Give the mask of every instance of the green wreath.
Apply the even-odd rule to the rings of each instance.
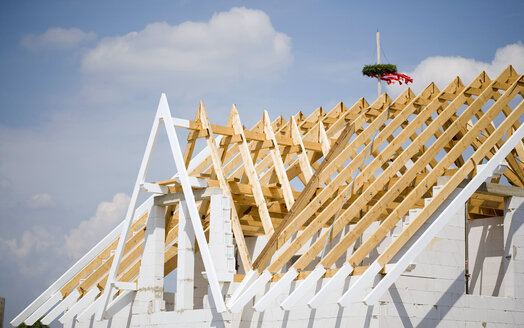
[[[385,73],[397,73],[397,69],[396,65],[390,64],[377,64],[373,65],[365,65],[362,70],[362,74],[368,76],[372,77],[376,77]]]

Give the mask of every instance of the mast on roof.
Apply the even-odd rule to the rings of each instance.
[[[377,51],[377,64],[379,65],[381,64],[380,51],[380,35],[378,29],[376,33]],[[378,84],[378,97],[380,97],[381,93],[381,81],[380,77],[381,75],[379,73]]]
[[[382,80],[386,81],[388,85],[392,83],[397,82],[401,85],[404,83],[412,83],[413,79],[408,76],[403,74],[397,73],[397,69],[396,65],[390,64],[381,64],[380,34],[378,29],[376,33],[377,51],[377,64],[371,65],[365,65],[362,71],[363,75],[371,77],[377,78],[378,82],[378,98],[381,94],[381,82]]]

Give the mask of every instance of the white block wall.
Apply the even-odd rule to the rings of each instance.
[[[299,328],[304,327],[502,327],[524,327],[524,198],[507,199],[504,221],[504,248],[507,270],[504,280],[504,293],[509,297],[497,297],[465,294],[464,258],[465,248],[465,224],[464,211],[459,211],[448,225],[438,234],[417,259],[413,270],[402,275],[376,305],[369,307],[360,302],[341,309],[335,302],[357,277],[349,277],[342,288],[332,293],[322,307],[312,310],[305,303],[314,295],[312,290],[297,307],[290,311],[282,311],[278,305],[287,295],[288,291],[283,291],[266,311],[260,313],[253,311],[253,304],[260,299],[262,293],[249,302],[241,314],[217,313],[205,297],[203,302],[204,308],[183,312],[169,311],[138,315],[128,318],[129,309],[124,309],[112,321],[111,327],[219,327],[266,327],[270,328],[279,327]],[[223,292],[226,298],[232,294],[238,283],[224,283]],[[90,327],[90,322],[77,323],[75,327]],[[317,285],[316,291],[329,280],[325,279]],[[98,322],[94,327],[107,327]],[[301,283],[294,281],[293,286]]]

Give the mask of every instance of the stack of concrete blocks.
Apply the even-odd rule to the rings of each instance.
[[[165,311],[165,304],[163,292],[164,286],[164,269],[165,227],[165,207],[153,205],[151,209],[147,220],[145,242],[137,285],[137,291],[132,307],[132,317],[138,319],[141,326],[146,326],[150,324],[148,317],[142,314],[151,314],[156,312]]]
[[[211,255],[214,261],[215,267],[219,281],[224,282],[232,282],[235,272],[235,260],[233,236],[230,215],[231,217],[230,201],[229,197],[222,195],[211,195],[210,213],[212,213],[210,220],[210,229],[209,244]]]

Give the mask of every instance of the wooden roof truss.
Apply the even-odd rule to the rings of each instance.
[[[83,315],[95,314],[102,319],[112,297],[124,294],[123,283],[136,282],[141,264],[147,217],[153,202],[153,196],[136,209],[139,192],[145,190],[167,198],[182,192],[186,201],[217,308],[222,311],[238,312],[270,282],[275,283],[255,305],[256,311],[264,311],[282,290],[289,290],[293,279],[305,280],[289,294],[280,306],[290,310],[320,278],[332,278],[308,303],[313,307],[318,306],[326,294],[349,275],[360,275],[360,279],[338,302],[344,306],[361,299],[372,305],[415,256],[412,250],[407,259],[399,260],[391,273],[384,269],[422,226],[450,196],[468,203],[469,219],[500,215],[503,208],[503,196],[479,189],[488,177],[491,185],[512,185],[520,193],[524,184],[524,147],[522,142],[524,130],[520,122],[524,109],[524,76],[517,74],[510,65],[493,81],[483,71],[466,87],[458,77],[441,91],[432,83],[416,96],[409,88],[394,100],[384,93],[371,105],[363,98],[348,108],[341,102],[328,112],[319,107],[307,117],[300,112],[287,120],[281,117],[271,122],[267,111],[251,129],[243,127],[237,108],[232,106],[226,126],[210,123],[203,101],[199,106],[194,120],[188,121],[171,117],[165,96],[162,97],[126,218],[122,223],[19,315],[13,322],[30,324],[45,314],[50,321],[60,314],[60,304],[85,302]],[[226,306],[218,290],[218,280],[214,277],[206,239],[209,225],[210,203],[207,198],[195,201],[208,187],[218,187],[230,200],[232,230],[241,266],[246,274],[235,276],[241,284]],[[166,126],[178,173],[169,179],[152,183],[145,182],[148,161],[160,125]],[[177,266],[180,203],[170,202],[165,208],[165,237],[164,276],[173,271]],[[260,254],[250,254],[245,238],[265,235],[268,240]],[[174,127],[190,130],[185,149],[180,148]],[[401,232],[378,254],[374,252],[384,239],[400,226]],[[363,292],[378,273],[386,274],[369,296]],[[193,154],[198,139],[204,140],[206,148],[198,154]],[[422,243],[436,233],[438,226],[417,240]],[[502,176],[492,174],[503,162],[507,167]],[[419,209],[415,218],[408,223],[405,218],[412,209]],[[467,192],[456,195],[457,187]],[[310,245],[306,251],[299,252],[305,245]]]

